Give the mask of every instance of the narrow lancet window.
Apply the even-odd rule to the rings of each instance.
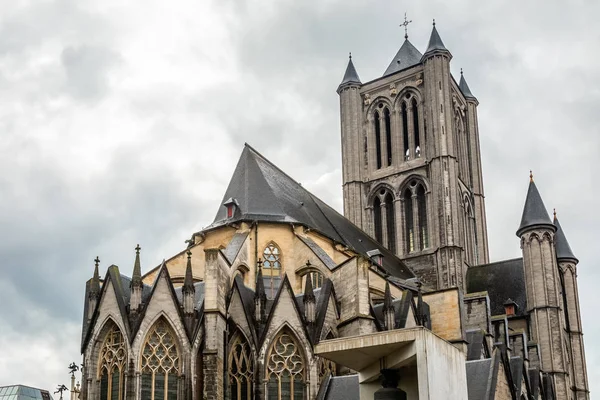
[[[420,184],[417,189],[417,201],[419,224],[419,233],[420,237],[421,249],[426,249],[429,245],[428,230],[427,217],[426,196],[424,187]]]
[[[411,252],[415,250],[414,245],[414,236],[413,213],[412,194],[410,189],[406,189],[404,195],[405,226],[405,232],[406,248],[407,252]]]
[[[381,202],[379,198],[380,197],[376,197],[373,203],[374,226],[375,239],[382,244],[383,240],[382,217]]]
[[[405,101],[404,103],[403,101],[401,110],[402,114],[402,125],[403,137],[404,149],[403,153],[406,161],[410,159],[409,141],[408,122],[408,116],[407,107]]]
[[[382,152],[381,145],[381,134],[380,117],[379,112],[376,111],[374,114],[375,134],[376,157],[376,165],[378,170],[382,167],[381,156]]]
[[[386,134],[386,138],[387,160],[387,166],[393,165],[392,164],[392,142],[391,123],[390,110],[386,107],[384,110],[384,114]]]
[[[250,347],[248,343],[240,333],[232,345],[229,355],[228,378],[229,376],[230,396],[231,400],[252,400],[253,396],[254,368],[254,361]]]
[[[100,400],[123,400],[123,395],[125,366],[127,353],[125,347],[125,341],[120,331],[117,326],[113,324],[106,337],[100,351],[101,368],[100,375]]]
[[[386,209],[387,237],[388,242],[387,244],[387,248],[394,253],[396,253],[396,236],[395,215],[394,204],[392,196],[389,192],[385,198]]]
[[[421,150],[419,134],[420,134],[419,129],[419,122],[418,107],[417,100],[413,98],[412,103],[413,125],[414,135],[415,157],[421,157]]]

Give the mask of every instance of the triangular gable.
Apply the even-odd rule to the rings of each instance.
[[[301,312],[286,273],[274,300],[265,324],[265,328],[260,337],[259,342],[261,346],[264,344],[266,337],[270,337],[281,329],[282,324],[273,327],[273,320],[279,321],[283,320],[298,334],[303,334],[306,341],[311,342],[311,337],[306,327],[304,317]]]
[[[164,261],[153,285],[147,301],[143,306],[136,328],[132,329],[134,336],[140,329],[143,326],[149,327],[149,321],[155,321],[160,315],[169,316],[178,316],[178,318],[167,319],[175,330],[180,332],[180,336],[186,337],[191,344],[193,332],[189,332],[185,327],[183,312],[178,302],[176,293]]]
[[[241,277],[236,276],[232,287],[228,309],[228,313],[240,330],[241,328],[248,339],[249,338],[254,342],[255,346],[257,342],[253,311],[253,298],[250,298],[249,294],[250,290],[243,284]],[[248,294],[244,292],[248,290]],[[248,303],[252,300],[252,304]]]
[[[313,343],[317,343],[323,336],[323,328],[328,321],[330,326],[335,327],[337,326],[337,322],[340,314],[333,284],[330,279],[326,279],[320,289],[320,294],[316,308],[317,313],[315,327],[312,339]]]

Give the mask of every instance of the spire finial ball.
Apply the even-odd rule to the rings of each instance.
[[[533,179],[533,174],[531,170],[530,171],[530,176],[529,174],[530,179],[530,183],[531,182],[535,181]]]

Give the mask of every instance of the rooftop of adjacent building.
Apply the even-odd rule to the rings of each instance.
[[[51,400],[53,399],[48,390],[35,388],[28,386],[17,384],[19,385],[0,386],[0,400],[30,400],[34,399],[45,400]]]

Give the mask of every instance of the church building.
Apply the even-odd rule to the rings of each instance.
[[[140,245],[136,246],[132,270],[111,264],[101,278],[100,259],[96,258],[93,276],[86,284],[81,344],[83,359],[81,400],[227,400],[508,399],[589,399],[577,280],[577,260],[555,213],[552,221],[530,174],[521,221],[513,221],[523,257],[490,263],[477,110],[479,104],[462,74],[457,81],[450,72],[451,52],[446,48],[434,24],[428,44],[423,54],[406,38],[382,76],[362,84],[351,56],[339,87],[344,216],[326,204],[246,143],[212,224],[192,234],[180,252],[147,269],[140,262]]]

